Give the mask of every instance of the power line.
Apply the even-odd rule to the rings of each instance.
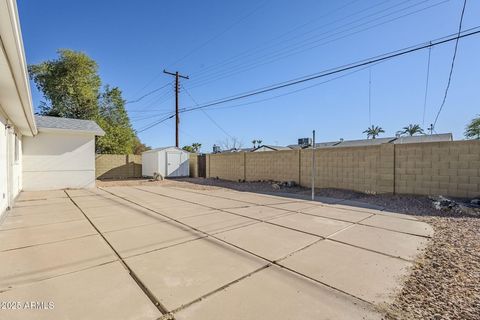
[[[319,83],[314,84],[303,88],[298,89],[271,97],[263,99],[257,100],[258,101],[244,103],[231,106],[222,106],[215,108],[211,109],[224,108],[233,108],[260,103],[271,100],[279,98],[285,96],[290,95],[316,87],[320,85],[328,83],[338,79],[343,78],[366,69],[370,67],[368,66],[351,72],[344,74],[338,76]],[[152,123],[151,123],[137,132],[142,132],[147,130],[172,118],[175,115],[171,115],[170,117],[163,118]],[[186,107],[180,110],[180,112],[186,111]],[[383,62],[377,62],[379,63],[373,64],[373,66],[378,64]],[[230,138],[235,139],[234,136]],[[204,111],[201,108],[200,111]],[[213,118],[211,118],[214,122]]]
[[[197,72],[194,72],[192,75],[198,76],[205,73],[205,71],[217,68],[226,64],[230,64],[239,58],[243,56],[249,56],[249,52],[258,52],[260,48],[264,47],[268,48],[272,48],[272,46],[265,46],[268,44],[276,41],[281,39],[297,30],[302,28],[316,21],[326,17],[332,16],[332,14],[345,8],[360,0],[354,0],[340,7],[330,11],[305,23],[298,25],[292,29],[273,38],[269,40],[264,41],[259,47],[251,48],[243,51],[237,54],[218,63],[203,68]],[[354,15],[369,9],[370,7],[361,11],[348,16],[347,17]],[[344,19],[344,18],[335,21],[334,23]],[[284,44],[284,41],[279,42]],[[385,2],[387,2],[391,0],[386,0]]]
[[[229,133],[208,114],[205,110],[201,109],[200,109],[207,118],[219,129],[227,136],[232,139],[235,139]],[[198,103],[193,97],[187,89],[182,85],[183,88],[187,94],[191,99],[197,106],[199,105]]]
[[[320,78],[365,66],[373,65],[387,60],[415,52],[427,48],[433,47],[453,41],[458,39],[472,36],[480,33],[479,26],[464,31],[459,34],[451,35],[436,39],[431,41],[426,44],[424,43],[391,52],[353,63],[334,68],[299,78],[294,79],[262,88],[237,95],[235,95],[204,104],[189,108],[185,108],[179,111],[182,112],[189,112],[229,102],[241,99],[288,87]],[[155,126],[175,116],[173,115],[152,123],[138,132],[142,132]]]
[[[172,63],[167,66],[172,67],[173,67],[181,61],[188,57],[195,52],[201,49],[210,43],[219,38],[230,30],[238,24],[242,22],[248,18],[256,12],[268,2],[270,1],[268,0],[264,0],[256,7],[245,15],[241,17],[222,31],[216,35],[212,37],[200,45],[194,48],[184,55]]]
[[[164,85],[149,92],[134,100],[128,101],[124,104],[127,104],[136,103],[140,101],[146,97],[151,95],[156,92],[157,92],[171,84],[171,82],[169,82]]]
[[[287,46],[279,50],[276,50],[274,55],[268,54],[256,58],[251,62],[241,63],[233,66],[225,71],[215,71],[203,76],[192,82],[192,88],[200,86],[256,68],[263,65],[271,63],[330,43],[377,27],[391,22],[429,9],[449,1],[445,0],[434,4],[390,19],[338,37],[333,37],[351,31],[397,13],[403,11],[430,1],[431,0],[424,0],[419,3],[403,8],[374,19],[367,21],[344,30],[333,33],[331,32],[352,24],[353,22],[348,23],[345,25],[320,34],[320,35],[332,33],[330,35],[311,41],[307,40],[318,38],[319,35],[314,36],[295,44]],[[355,20],[360,21],[366,18],[365,17]],[[333,39],[321,42],[320,41],[331,38]],[[412,0],[407,0],[407,2]]]
[[[258,6],[252,11],[235,22],[218,34],[205,42],[201,45],[193,49],[185,55],[173,62],[167,66],[172,67],[182,60],[186,58],[192,54],[194,52],[202,48],[208,44],[209,43],[215,40],[231,29],[236,25],[238,24],[249,17],[249,16],[253,14],[265,4],[270,0],[265,0]],[[160,72],[157,74],[148,81],[136,94],[140,93],[141,92],[153,83],[163,72]]]
[[[447,97],[450,85],[456,58],[457,50],[461,32],[464,14],[466,6],[467,0],[464,0],[463,8],[462,8],[460,20],[458,30],[458,35],[456,38],[455,46],[450,69],[448,80],[444,95],[443,100],[434,121],[432,131],[435,127],[439,116],[446,102]]]
[[[432,47],[453,41],[458,39],[475,35],[480,33],[480,30],[475,31],[453,36],[452,35],[435,40],[431,41],[427,44],[421,44],[404,49],[402,49],[368,59],[363,60],[358,62],[349,64],[310,75],[276,84],[266,87],[241,94],[228,97],[198,106],[183,110],[182,112],[187,112],[228,102],[249,97],[252,96],[287,87],[338,73],[364,66],[373,64],[378,62],[397,57],[412,53],[423,49]],[[479,26],[468,30],[477,30],[480,26]]]
[[[429,82],[430,67],[431,57],[431,50],[432,48],[430,46],[428,53],[427,71],[425,88],[424,101],[423,111],[422,124],[422,128],[425,124],[425,119],[427,103],[428,92]]]

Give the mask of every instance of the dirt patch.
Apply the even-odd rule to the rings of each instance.
[[[354,200],[383,207],[388,211],[417,216],[418,219],[431,224],[435,232],[423,255],[417,259],[410,275],[405,281],[404,285],[392,304],[382,307],[388,319],[462,319],[469,320],[480,319],[480,218],[462,216],[455,212],[437,210],[432,204],[432,200],[425,196],[399,195],[372,195],[351,191],[332,189],[317,189],[315,195],[343,199]],[[273,186],[274,182],[233,182],[214,179],[192,178],[184,178],[175,180],[151,181],[142,179],[114,181],[98,181],[97,186],[130,185],[161,185],[204,190],[223,188],[260,193],[278,193],[284,195],[309,195],[309,189],[296,186],[288,187],[281,185]]]
[[[420,219],[431,224],[435,231],[432,239],[422,256],[417,260],[410,276],[406,281],[402,290],[397,296],[395,300],[387,309],[387,319],[462,319],[467,320],[480,319],[480,219],[473,218],[424,217]]]

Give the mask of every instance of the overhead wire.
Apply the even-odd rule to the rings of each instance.
[[[215,100],[211,102],[180,110],[181,113],[193,111],[245,98],[288,87],[346,71],[371,65],[387,60],[398,57],[428,48],[433,47],[463,38],[472,36],[480,33],[480,25],[466,30],[458,34],[442,37],[431,41],[426,44],[424,43],[412,46],[387,53],[338,67],[329,69],[302,77],[271,85],[269,86],[224,98]],[[175,116],[175,114],[155,122],[142,129],[138,132],[142,132],[155,126]]]
[[[373,64],[377,62],[393,58],[435,46],[454,41],[458,38],[462,38],[472,36],[480,33],[479,26],[466,30],[463,34],[452,36],[452,35],[444,37],[431,41],[426,44],[424,43],[417,45],[394,51],[371,58],[344,65],[336,68],[333,68],[309,75],[275,84],[255,90],[250,91],[209,102],[199,106],[188,108],[182,112],[186,112],[219,104],[245,98],[271,91],[276,90],[298,84],[345,71],[367,65]]]
[[[431,58],[431,52],[432,48],[430,47],[428,51],[427,69],[426,74],[425,92],[424,95],[423,113],[422,120],[422,128],[425,124],[425,120],[427,104],[428,91],[429,85],[430,68]]]
[[[232,139],[234,139],[232,135],[231,135],[216,121],[204,110],[202,109],[200,109],[205,116],[219,129],[228,137]],[[199,105],[197,101],[193,97],[187,88],[182,84],[181,86],[182,86],[184,90],[190,98],[197,106]]]
[[[193,49],[185,55],[173,62],[169,64],[169,66],[173,66],[177,64],[179,62],[191,55],[194,52],[202,48],[208,44],[209,43],[215,40],[227,32],[231,29],[236,25],[247,19],[250,16],[260,9],[260,8],[270,0],[264,0],[259,6],[255,7],[253,11],[250,11],[247,15],[242,17],[238,20],[229,26],[221,32],[215,36],[211,38],[201,45]],[[147,82],[140,90],[138,90],[136,94],[138,94],[144,90],[152,84],[159,76],[163,74],[163,71],[162,71],[158,73],[148,81]]]
[[[464,0],[463,6],[462,8],[458,29],[458,34],[456,38],[453,56],[452,59],[450,69],[447,85],[444,94],[443,99],[434,121],[432,129],[433,131],[435,128],[436,124],[446,102],[446,101],[451,83],[452,76],[456,59],[458,46],[459,41],[462,28],[462,26],[467,0]]]
[[[450,0],[444,0],[426,7],[401,15],[355,31],[358,28],[392,15],[430,1],[432,0],[424,0],[419,3],[398,10],[349,28],[345,30],[339,31],[313,41],[303,41],[294,45],[290,45],[280,50],[275,51],[275,54],[268,54],[257,57],[254,61],[241,63],[222,71],[213,72],[190,82],[190,87],[194,88],[245,72],[276,61],[322,46],[377,27],[397,20],[435,7],[449,1]],[[322,34],[327,34],[340,28],[336,28]],[[350,31],[354,31],[338,37],[334,37]],[[317,35],[308,39],[319,37]],[[344,26],[352,24],[351,22]]]

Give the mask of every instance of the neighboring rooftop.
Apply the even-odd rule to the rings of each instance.
[[[282,146],[266,145],[262,145],[250,150],[250,151],[254,152],[263,148],[264,149],[269,149],[273,151],[290,150],[291,150],[291,148],[287,146]]]
[[[453,137],[452,133],[445,133],[443,134],[424,135],[416,136],[403,136],[398,138],[393,141],[394,144],[413,143],[431,142],[452,141],[453,141]]]
[[[95,121],[89,120],[85,120],[65,118],[48,116],[43,116],[35,115],[35,121],[40,131],[50,131],[48,130],[57,131],[70,131],[82,133],[89,133],[94,134],[98,136],[103,136],[105,133]]]

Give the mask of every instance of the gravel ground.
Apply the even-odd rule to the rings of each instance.
[[[385,210],[417,216],[419,220],[424,221],[432,225],[435,232],[423,255],[418,258],[409,277],[405,281],[404,285],[392,304],[381,307],[385,314],[386,319],[419,319],[480,320],[480,213],[475,217],[468,217],[453,211],[444,211],[435,209],[432,204],[432,200],[425,196],[397,195],[370,195],[357,192],[333,189],[318,189],[316,195],[321,196],[354,200],[382,206]],[[311,190],[300,187],[287,187],[273,188],[271,182],[251,182],[239,183],[214,179],[192,178],[159,181],[137,180],[105,181],[97,182],[97,186],[128,185],[167,185],[193,189],[209,189],[228,188],[236,190],[263,193],[289,193],[299,195],[309,195]]]

